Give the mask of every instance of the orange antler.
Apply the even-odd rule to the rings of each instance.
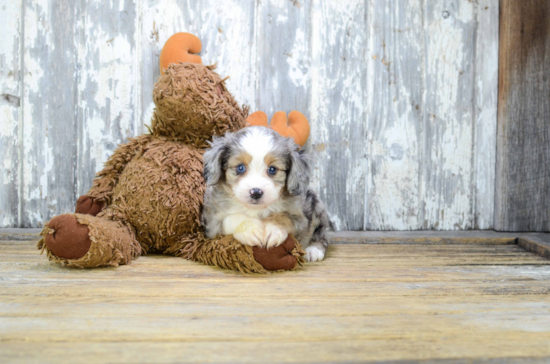
[[[282,111],[279,111],[274,114],[271,120],[269,127],[283,136],[293,138],[295,143],[301,146],[304,146],[309,136],[310,130],[310,126],[306,117],[301,113],[297,111],[291,111],[288,116],[288,120],[286,113]],[[250,125],[263,126],[267,127],[267,116],[263,111],[258,111],[251,114],[247,119],[247,121]]]
[[[267,116],[264,112],[260,111],[256,111],[248,116],[246,120],[247,123],[251,126],[261,126],[268,127],[268,120]]]
[[[199,38],[192,34],[180,32],[173,35],[167,40],[161,52],[159,61],[161,74],[168,68],[170,64],[179,62],[198,63],[202,63],[201,57],[195,54],[201,52],[202,44]]]

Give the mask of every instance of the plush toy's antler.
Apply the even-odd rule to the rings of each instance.
[[[274,114],[271,120],[269,127],[285,137],[290,137],[294,139],[295,143],[301,146],[304,146],[309,136],[310,128],[307,118],[301,113],[297,111],[291,111],[288,116],[288,120],[285,112],[279,111]],[[268,119],[266,114],[261,111],[256,111],[247,117],[247,122],[251,125],[268,127]]]
[[[180,32],[173,35],[167,40],[160,54],[160,70],[162,75],[170,64],[179,62],[198,63],[202,63],[201,57],[195,54],[200,53],[202,46],[200,39],[193,34]]]
[[[247,123],[251,126],[261,126],[268,127],[268,119],[266,114],[262,111],[256,111],[248,116],[246,120]]]
[[[170,64],[179,62],[186,63],[202,63],[201,57],[195,54],[200,53],[202,46],[200,39],[193,34],[180,32],[173,35],[167,40],[161,52],[159,61],[161,74],[168,68]],[[310,131],[309,123],[306,117],[301,113],[297,111],[293,111],[288,114],[288,120],[285,112],[279,111],[274,114],[271,120],[270,128],[278,132],[280,135],[293,138],[296,144],[303,146],[307,141]],[[268,122],[267,115],[260,110],[248,116],[247,121],[250,125],[254,125],[268,127]]]

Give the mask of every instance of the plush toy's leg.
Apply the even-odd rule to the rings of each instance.
[[[92,198],[87,195],[83,195],[78,198],[77,203],[75,209],[75,213],[93,215],[91,216],[96,216],[102,211],[105,206],[105,202],[97,200]]]
[[[178,244],[172,246],[163,253],[167,254],[181,256],[189,260],[200,262],[204,264],[216,266],[245,273],[267,273],[268,271],[291,270],[297,269],[304,261],[302,257],[304,253],[299,243],[291,236],[281,245],[277,247],[269,249],[256,247],[245,246],[231,236],[222,236],[212,239],[207,239],[202,234],[184,239]]]
[[[38,249],[45,250],[50,260],[65,265],[86,268],[105,266],[115,266],[129,263],[141,254],[141,248],[134,235],[132,228],[119,221],[115,221],[100,217],[75,213],[60,215],[49,221],[41,234],[42,238],[38,244]]]

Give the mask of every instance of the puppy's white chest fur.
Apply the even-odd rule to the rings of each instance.
[[[289,207],[284,205],[280,200],[276,201],[266,208],[262,209],[253,209],[243,205],[240,202],[233,200],[233,204],[229,205],[229,208],[220,214],[223,215],[241,214],[251,218],[255,218],[261,220],[266,218],[270,215],[274,213],[280,212],[284,212]]]

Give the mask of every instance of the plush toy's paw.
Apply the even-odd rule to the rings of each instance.
[[[263,224],[260,220],[252,219],[246,221],[239,226],[233,235],[238,241],[245,245],[252,246],[260,246],[260,247],[265,245],[264,236],[265,233]]]
[[[323,260],[325,256],[325,254],[326,248],[320,244],[313,244],[311,245],[305,249],[306,254],[305,257],[306,261],[310,262],[314,262]]]
[[[262,265],[265,269],[273,271],[282,270],[291,270],[295,268],[298,263],[297,255],[301,261],[300,255],[304,253],[297,253],[293,256],[293,252],[297,246],[297,242],[293,236],[289,235],[282,245],[270,249],[258,247],[252,247],[254,258],[255,260]]]
[[[265,239],[264,237],[265,244],[268,249],[271,248],[276,247],[282,244],[286,240],[288,236],[288,232],[282,229],[277,225],[271,223],[267,223],[264,228],[265,232]]]
[[[48,249],[57,257],[67,259],[78,259],[84,256],[88,251],[91,245],[91,241],[89,237],[89,230],[87,226],[79,223],[74,215],[69,214],[65,214],[53,218],[46,224],[50,231],[45,237],[45,243]]]
[[[105,203],[102,201],[97,201],[86,195],[83,195],[78,198],[75,210],[75,213],[85,214],[95,216],[101,212],[105,206]]]

